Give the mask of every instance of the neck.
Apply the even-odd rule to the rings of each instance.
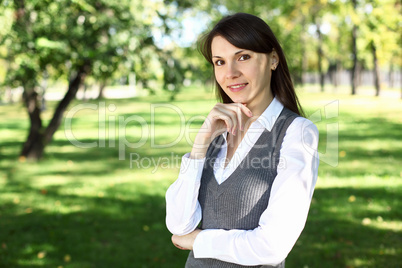
[[[268,94],[270,95],[265,95],[258,104],[253,103],[249,103],[247,104],[247,108],[248,108],[252,111],[253,115],[251,118],[242,113],[242,120],[244,123],[244,130],[242,131],[238,130],[238,133],[235,135],[241,140],[248,129],[252,123],[256,121],[267,108],[270,105],[274,98],[272,94]]]
[[[251,103],[246,106],[251,110],[253,114],[253,118],[255,118],[255,120],[264,112],[273,100],[274,97],[273,96],[270,90],[268,94],[264,94],[264,96],[261,96],[260,101],[259,101],[256,103]]]

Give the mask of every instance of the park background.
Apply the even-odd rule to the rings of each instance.
[[[319,177],[305,230],[287,259],[287,267],[401,267],[402,243],[402,169],[401,98],[402,94],[401,1],[360,0],[218,1],[155,0],[145,1],[24,0],[2,1],[0,7],[0,267],[182,267],[188,253],[171,246],[170,235],[165,226],[165,191],[177,177],[182,155],[190,150],[192,139],[203,118],[216,102],[211,78],[212,70],[197,51],[196,40],[224,15],[240,11],[258,15],[270,25],[284,48],[296,88],[308,118],[318,126],[320,133],[320,160]]]

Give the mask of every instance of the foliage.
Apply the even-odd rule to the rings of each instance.
[[[270,24],[285,49],[291,70],[297,82],[302,72],[316,71],[318,67],[317,54],[317,24],[322,27],[321,33],[323,38],[322,50],[324,72],[336,61],[348,70],[351,66],[351,30],[353,24],[359,24],[358,45],[359,49],[358,58],[370,70],[372,66],[370,42],[374,41],[378,51],[381,66],[388,67],[390,62],[400,67],[400,37],[397,32],[400,25],[400,2],[392,0],[380,1],[358,0],[358,8],[354,11],[350,1],[337,0],[325,1],[306,0],[302,1],[207,1],[203,0],[191,1],[184,0],[146,1],[127,0],[121,2],[99,1],[72,1],[70,5],[62,1],[26,1],[25,9],[35,7],[35,11],[25,14],[28,21],[35,24],[31,31],[37,36],[35,40],[30,40],[29,30],[21,35],[8,35],[14,15],[12,2],[6,0],[1,6],[3,13],[0,17],[6,27],[1,30],[4,36],[24,37],[26,41],[9,38],[2,44],[10,50],[4,53],[11,62],[16,51],[20,54],[15,60],[18,66],[24,64],[27,74],[30,69],[41,68],[37,78],[41,79],[42,70],[46,65],[47,72],[57,77],[68,74],[69,66],[74,67],[77,61],[89,58],[95,63],[91,73],[97,81],[109,79],[115,74],[121,77],[133,71],[141,83],[147,85],[149,80],[159,79],[163,76],[149,67],[149,61],[158,61],[160,55],[162,63],[166,55],[157,51],[153,45],[155,39],[154,34],[158,33],[156,38],[160,39],[177,33],[186,15],[195,16],[201,14],[209,19],[209,24],[200,26],[208,28],[223,15],[236,12],[247,12],[260,16]],[[17,81],[18,73],[8,77],[8,83]],[[191,58],[200,58],[194,49]],[[186,66],[187,59],[180,59],[181,63]],[[201,75],[203,81],[208,80],[209,76]],[[173,51],[171,47],[163,47],[163,50]],[[201,70],[195,69],[189,69],[193,73],[197,73]],[[163,63],[156,68],[163,69]],[[70,32],[65,29],[75,29]]]
[[[365,69],[374,69],[373,43],[377,51],[378,64],[376,68],[396,70],[402,68],[400,60],[401,54],[400,46],[401,38],[399,33],[401,4],[396,0],[377,1],[365,0],[357,1],[357,9],[353,8],[352,1],[337,0],[271,1],[245,1],[241,0],[229,1],[206,1],[200,0],[194,1],[191,6],[188,1],[170,0],[164,3],[175,3],[182,10],[194,10],[200,13],[207,13],[212,25],[224,15],[240,12],[250,13],[261,17],[268,23],[282,44],[287,57],[289,67],[295,83],[305,82],[302,76],[308,72],[320,72],[323,81],[325,73],[329,75],[334,85],[338,85],[336,73],[344,69],[350,70],[355,63],[353,59],[355,54],[359,65]],[[352,45],[352,30],[355,24],[360,26],[357,32],[357,41],[358,49],[357,53],[353,52]],[[360,73],[362,69],[358,68],[356,72]],[[203,79],[208,79],[206,75]]]
[[[136,70],[147,70],[143,73],[138,72],[137,76],[140,81],[148,81],[152,77],[149,65],[150,59],[149,55],[154,55],[157,50],[152,37],[152,27],[154,17],[149,15],[149,9],[155,10],[152,4],[129,0],[117,1],[108,1],[96,0],[88,1],[74,0],[48,1],[26,0],[17,0],[0,5],[0,11],[4,11],[3,19],[9,21],[4,34],[0,39],[0,43],[8,48],[5,54],[10,65],[8,69],[5,84],[12,87],[22,86],[24,90],[24,102],[30,117],[30,129],[28,137],[23,147],[21,155],[28,158],[37,159],[41,158],[44,148],[49,142],[60,124],[63,113],[85,79],[89,74],[103,85],[119,69],[121,75],[127,75]],[[38,87],[41,80],[49,78],[56,81],[61,77],[69,81],[69,86],[64,98],[56,108],[52,119],[47,127],[42,124],[40,104],[38,100],[41,93]],[[147,49],[152,52],[143,53]]]
[[[198,115],[205,115],[214,104],[213,95],[197,88],[183,88],[174,102],[165,103],[169,96],[166,92],[150,97],[123,100],[89,101],[89,105],[96,105],[96,110],[88,109],[77,112],[72,119],[72,130],[77,140],[87,143],[97,142],[98,146],[86,149],[73,146],[67,138],[65,124],[55,135],[55,140],[48,148],[48,152],[42,163],[17,162],[19,147],[27,126],[26,116],[17,104],[0,106],[0,226],[0,267],[6,267],[154,267],[182,267],[188,254],[171,245],[169,233],[164,226],[165,209],[164,195],[167,188],[177,177],[181,156],[191,148],[183,136],[174,147],[154,149],[151,143],[162,145],[175,141],[181,132],[182,123],[175,109],[158,107],[152,119],[149,113],[152,104],[174,105],[183,111],[186,120]],[[288,267],[396,267],[400,266],[402,219],[400,167],[402,159],[402,139],[400,131],[401,118],[396,116],[400,110],[400,100],[388,98],[356,97],[344,95],[303,93],[300,98],[308,114],[326,114],[326,105],[334,101],[339,101],[339,116],[316,122],[320,132],[319,152],[325,153],[327,129],[328,124],[339,123],[339,164],[335,167],[321,161],[318,181],[305,230],[287,259]],[[133,143],[141,139],[141,133],[147,137],[147,142],[139,148],[126,148],[126,160],[118,160],[119,137],[126,135],[127,139]],[[119,116],[125,119],[134,114],[141,117],[147,122],[146,126],[134,121],[127,125],[123,134],[116,124]],[[195,129],[200,127],[202,120],[196,119],[190,126]],[[102,124],[107,128],[103,131],[112,136],[103,136],[99,129]],[[45,121],[52,116],[48,110],[44,115]],[[129,153],[139,154],[139,159],[135,154],[130,162]],[[71,109],[81,104],[75,100]],[[111,135],[114,122],[116,136]],[[153,119],[154,132],[149,128]],[[115,105],[116,109],[109,110],[110,105]],[[168,160],[170,164],[158,162]],[[57,105],[51,101],[50,106]],[[103,139],[105,146],[100,145]]]
[[[138,49],[147,45],[153,45],[149,41],[151,34],[148,25],[137,16],[132,15],[137,10],[141,11],[141,5],[136,2],[124,0],[126,1],[22,1],[6,2],[1,7],[8,15],[11,25],[10,29],[1,40],[8,48],[7,56],[12,65],[8,78],[8,84],[23,85],[23,81],[29,81],[33,84],[25,89],[30,90],[39,82],[41,73],[46,71],[56,77],[64,76],[68,78],[70,74],[78,70],[86,61],[90,66],[90,73],[97,78],[106,79],[114,73],[120,64],[124,64],[128,54],[139,53]]]

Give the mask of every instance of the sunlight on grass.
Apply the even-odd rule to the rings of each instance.
[[[347,263],[350,267],[367,267],[372,265],[372,262],[370,265],[370,262],[366,260],[364,260],[360,258],[356,258],[352,260]]]
[[[64,121],[47,150],[44,159],[38,163],[18,161],[18,155],[27,133],[27,115],[19,104],[0,106],[0,123],[0,231],[0,267],[32,267],[36,266],[57,267],[181,267],[188,253],[174,249],[170,242],[170,236],[164,224],[165,210],[164,196],[167,188],[177,178],[182,155],[190,150],[195,134],[188,131],[198,129],[214,103],[212,91],[184,89],[175,102],[168,102],[167,94],[123,100],[88,101],[95,109],[78,110],[72,117],[72,130],[76,140],[86,143],[97,142],[95,148],[82,148],[75,146],[67,139]],[[327,140],[327,124],[337,123],[339,127],[338,162],[336,166],[321,161],[318,181],[305,230],[287,259],[289,267],[362,267],[395,267],[398,263],[398,256],[402,255],[401,237],[402,185],[400,164],[402,160],[402,139],[400,128],[401,100],[326,93],[311,93],[301,92],[300,98],[308,114],[318,113],[322,116],[320,121],[315,122],[320,131],[320,152],[324,153],[331,140]],[[333,118],[326,119],[326,108],[335,101],[339,104],[339,113]],[[137,120],[127,121],[122,129],[118,128],[119,116],[123,121],[136,114],[146,122],[145,127]],[[56,103],[50,102],[44,116],[48,121]],[[136,143],[142,138],[147,139],[142,146],[125,146]],[[76,101],[70,106],[69,111],[81,103]],[[119,145],[124,146],[124,153],[120,156]],[[120,145],[119,136],[127,139]],[[151,117],[152,106],[156,114]],[[175,142],[175,146],[163,146]]]

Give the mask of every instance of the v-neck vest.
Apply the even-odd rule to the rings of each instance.
[[[272,185],[277,174],[277,168],[279,163],[281,146],[288,127],[298,115],[284,107],[271,130],[265,129],[255,144],[234,172],[222,183],[218,184],[214,175],[214,163],[219,151],[224,143],[224,139],[221,134],[212,142],[207,151],[206,156],[206,160],[203,169],[198,199],[202,210],[202,218],[201,229],[222,229],[227,230],[234,229],[251,230],[257,228],[262,213],[267,209]],[[262,265],[252,266],[243,266],[214,259],[202,258],[195,259],[192,251],[191,251],[186,264],[186,268],[195,267],[233,268],[248,267],[274,267]],[[283,263],[275,267],[285,267]]]

